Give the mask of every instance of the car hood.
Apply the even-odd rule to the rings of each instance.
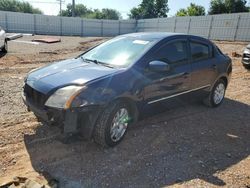
[[[43,67],[30,72],[26,80],[27,84],[36,90],[42,93],[46,94],[53,89],[62,87],[68,85],[82,85],[86,83],[109,75],[115,73],[120,69],[109,68],[102,65],[96,65],[98,64],[84,62],[82,59],[78,58],[79,59],[72,59],[66,60]]]

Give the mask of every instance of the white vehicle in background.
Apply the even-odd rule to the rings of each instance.
[[[7,43],[6,34],[2,27],[0,25],[0,48],[2,52],[7,53],[8,47]]]

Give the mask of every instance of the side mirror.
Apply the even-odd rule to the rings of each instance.
[[[157,61],[151,61],[149,64],[149,70],[156,72],[165,72],[170,70],[170,67],[168,63],[161,61],[155,60]]]

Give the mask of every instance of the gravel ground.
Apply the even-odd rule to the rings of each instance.
[[[162,187],[166,186],[179,187],[250,187],[250,94],[250,72],[244,69],[240,63],[240,58],[233,58],[233,75],[226,95],[226,99],[221,107],[214,109],[208,108],[199,103],[188,103],[173,109],[162,112],[139,122],[129,130],[123,142],[115,148],[107,149],[102,149],[91,141],[86,142],[78,138],[67,144],[61,142],[61,136],[57,127],[50,127],[37,122],[33,114],[27,111],[21,100],[20,94],[24,78],[28,71],[54,61],[76,56],[88,48],[106,39],[100,38],[62,37],[62,43],[33,45],[22,43],[22,41],[30,41],[35,37],[40,38],[41,36],[19,38],[17,42],[10,42],[8,55],[0,54],[0,139],[0,185],[16,176],[24,176],[42,182],[49,180],[48,174],[60,181],[60,187]],[[215,42],[224,52],[230,55],[234,51],[241,54],[247,43],[225,42]]]

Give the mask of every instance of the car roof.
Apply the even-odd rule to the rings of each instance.
[[[163,32],[139,32],[137,33],[133,33],[122,35],[120,36],[125,37],[130,37],[136,39],[143,40],[147,40],[151,41],[156,40],[160,41],[169,37],[175,37],[182,36],[191,37],[193,39],[197,39],[204,42],[211,44],[211,40],[210,42],[209,40],[199,36],[186,34],[182,33]]]
[[[178,36],[182,35],[183,36],[187,36],[186,34],[180,33],[163,32],[140,32],[136,33],[133,33],[122,35],[124,37],[131,37],[140,39],[149,40],[159,40],[172,36]]]

